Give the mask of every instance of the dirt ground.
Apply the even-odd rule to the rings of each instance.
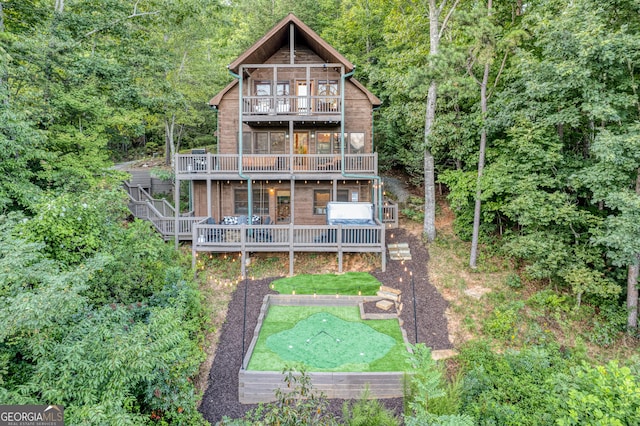
[[[201,401],[200,410],[208,421],[215,425],[224,415],[233,418],[239,417],[255,406],[238,403],[238,374],[243,356],[243,349],[248,348],[257,322],[257,318],[265,295],[271,292],[269,285],[274,278],[255,280],[248,280],[239,284],[231,296],[225,321],[221,328],[208,380],[208,385]],[[449,349],[453,347],[449,339],[445,314],[447,303],[429,281],[427,272],[428,252],[421,240],[418,226],[399,229],[388,229],[386,237],[388,243],[408,243],[411,250],[412,260],[402,261],[388,260],[386,272],[377,269],[370,272],[385,285],[402,290],[404,307],[400,316],[404,323],[404,328],[411,343],[422,342],[434,350]],[[385,406],[400,415],[403,410],[403,398],[382,400]],[[340,417],[343,400],[330,400],[330,410]],[[345,271],[357,269],[348,269],[345,264]]]

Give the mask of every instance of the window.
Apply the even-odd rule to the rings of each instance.
[[[323,189],[319,190],[314,190],[313,215],[322,215],[326,214],[326,207],[328,202],[331,201],[331,190],[327,189]],[[349,202],[349,189],[342,189],[337,191],[337,201],[342,202]]]
[[[243,153],[246,154],[250,154],[252,151],[252,146],[253,148],[252,141],[252,133],[250,132],[244,132],[242,133],[243,145]]]
[[[243,154],[284,154],[286,151],[286,132],[243,132]]]
[[[320,80],[318,83],[318,96],[329,96],[333,97],[338,96],[338,84],[337,80]]]
[[[352,154],[359,154],[364,152],[365,137],[364,133],[356,132],[352,132],[349,137],[349,152]]]
[[[269,215],[269,197],[268,190],[255,189],[252,191],[253,201],[252,215]],[[248,215],[248,193],[247,189],[234,189],[234,214],[239,215]]]
[[[278,82],[276,87],[277,105],[277,113],[286,113],[290,112],[290,86],[289,82]]]
[[[316,153],[321,154],[340,154],[340,133],[332,132],[318,132],[316,135]]]
[[[254,148],[253,153],[258,154],[264,154],[269,153],[269,132],[256,132],[254,135]]]
[[[255,96],[264,97],[255,100],[253,111],[257,113],[268,113],[271,107],[271,99],[267,98],[271,95],[271,81],[257,81],[255,84]]]
[[[331,133],[323,132],[319,132],[316,136],[317,141],[316,152],[319,154],[331,154],[332,150],[332,142]]]
[[[285,132],[270,132],[271,142],[271,153],[278,154],[284,154],[285,152],[286,146],[285,142],[286,138],[285,136]]]
[[[326,208],[327,204],[330,200],[331,195],[331,191],[327,189],[328,190],[314,190],[313,215],[321,215],[326,214]]]
[[[258,96],[270,96],[271,94],[271,82],[269,81],[259,81],[255,83],[255,95]]]

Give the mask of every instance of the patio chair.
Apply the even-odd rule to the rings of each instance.
[[[221,229],[207,229],[206,232],[206,241],[209,242],[220,242],[224,240],[224,231]],[[216,223],[215,219],[211,217],[209,217],[206,221],[207,226],[208,225],[215,225]]]
[[[272,239],[272,234],[270,229],[257,229],[256,232],[255,237],[255,241],[260,242],[272,242],[273,238]],[[271,224],[271,220],[270,216],[267,216],[264,221],[264,225],[269,225]]]

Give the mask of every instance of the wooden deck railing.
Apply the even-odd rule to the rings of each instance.
[[[337,173],[342,172],[342,159],[341,155],[319,154],[292,155],[288,154],[246,154],[242,156],[242,163],[240,163],[240,156],[236,154],[177,154],[176,172],[183,177],[214,174],[237,173],[242,165],[242,170],[248,172],[285,173],[312,173],[316,174]],[[344,169],[346,173],[370,174],[375,176],[378,168],[376,152],[366,154],[350,154],[344,156]]]
[[[215,252],[238,251],[261,251],[276,252],[280,251],[349,252],[384,252],[384,228],[382,224],[371,226],[320,225],[316,226],[302,225],[213,225],[198,223],[193,226],[193,246],[196,251],[211,251]]]
[[[340,96],[243,96],[243,115],[248,116],[262,116],[269,115],[273,116],[286,115],[339,115],[341,112]]]
[[[129,201],[128,206],[134,217],[141,219],[150,221],[158,232],[162,235],[164,240],[170,240],[176,236],[175,229],[176,224],[175,213],[175,209],[165,199],[155,199],[142,188],[139,186],[133,186],[124,181],[123,186],[129,197]],[[178,218],[178,240],[191,240],[192,236],[193,224],[201,221],[206,218],[200,217],[195,217],[190,214],[182,215]]]
[[[385,200],[382,206],[382,216],[381,220],[387,227],[392,228],[397,228],[399,224],[398,219],[399,219],[398,212],[398,204],[391,200]]]

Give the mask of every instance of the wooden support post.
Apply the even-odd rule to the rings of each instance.
[[[211,198],[212,192],[212,183],[210,178],[207,178],[206,185],[207,183],[207,215],[208,217],[212,217],[212,202]],[[194,209],[195,211],[195,207],[194,205]]]
[[[293,223],[289,223],[289,248],[290,246],[289,253],[289,276],[293,276],[294,274],[294,260],[293,239],[294,235],[293,228]]]
[[[241,276],[244,278],[246,278],[246,251],[243,249],[241,253]]]
[[[180,206],[179,202],[180,198],[180,181],[177,176],[178,170],[178,158],[176,153],[175,163],[174,167],[176,168],[176,174],[174,190],[174,202],[175,212],[174,227],[175,245],[175,249],[178,250],[179,248],[179,232],[178,234],[179,226]]]

